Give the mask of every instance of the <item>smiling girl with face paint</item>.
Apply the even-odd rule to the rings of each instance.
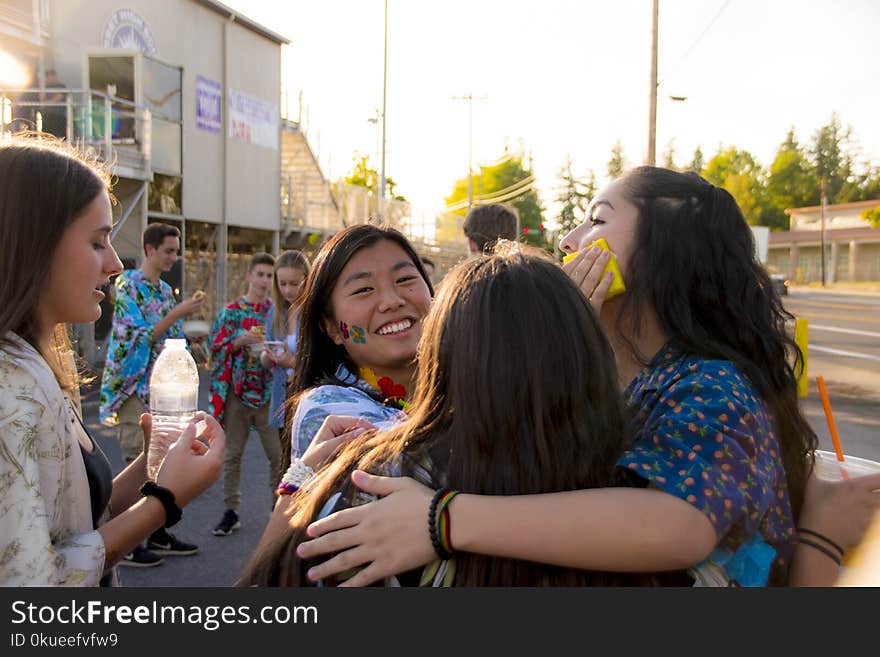
[[[279,533],[285,527],[289,496],[305,473],[317,469],[339,443],[356,435],[355,426],[331,442],[308,449],[325,421],[333,422],[337,416],[362,418],[356,427],[389,426],[402,420],[416,372],[415,354],[422,331],[422,321],[430,306],[434,290],[413,247],[399,231],[368,225],[346,227],[325,243],[315,258],[296,311],[299,316],[300,332],[292,379],[288,387],[287,417],[292,419],[282,431],[282,480],[277,488],[279,498],[260,545]]]
[[[430,306],[433,290],[419,258],[405,237],[397,231],[359,224],[339,232],[324,245],[316,257],[298,308],[300,320],[300,338],[292,380],[288,389],[288,414],[292,418],[289,429],[285,429],[282,448],[285,458],[294,459],[304,453],[324,421],[329,415],[359,417],[374,424],[392,423],[401,420],[416,370],[415,354],[422,328],[422,320]]]

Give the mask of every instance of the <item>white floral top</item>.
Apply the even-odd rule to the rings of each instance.
[[[0,347],[0,586],[98,586],[104,569],[105,549],[101,535],[94,530],[88,481],[77,435],[82,431],[72,406],[79,407],[79,400],[69,401],[61,389],[50,367],[35,349],[10,331]]]

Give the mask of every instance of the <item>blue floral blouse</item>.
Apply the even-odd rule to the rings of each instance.
[[[749,380],[730,361],[710,360],[687,354],[670,342],[630,384],[623,394],[633,414],[634,443],[618,463],[666,492],[687,501],[706,515],[719,537],[715,552],[696,571],[713,572],[744,586],[783,582],[795,544],[795,531],[779,443],[768,409]]]

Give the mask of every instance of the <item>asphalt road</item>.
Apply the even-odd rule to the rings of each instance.
[[[816,389],[814,374],[822,374],[826,381],[835,419],[846,453],[880,462],[880,297],[845,295],[793,290],[785,300],[786,308],[810,321],[810,392],[802,402],[804,412],[820,439],[820,448],[832,449],[825,417]],[[222,479],[186,508],[182,521],[171,530],[182,539],[200,545],[200,554],[187,557],[167,557],[162,565],[152,568],[120,568],[123,585],[139,587],[188,587],[233,586],[261,536],[273,502],[268,483],[268,464],[256,434],[252,433],[243,456],[242,483],[241,530],[227,537],[213,537],[211,530],[223,514]],[[89,428],[117,470],[122,466],[114,431],[98,425],[96,400],[93,393],[85,398],[84,415]],[[200,370],[202,382],[200,408],[207,408],[207,371]]]
[[[826,383],[833,416],[845,453],[880,462],[880,296],[832,293],[813,290],[794,290],[784,300],[785,305],[795,316],[807,318],[809,324],[809,395],[801,402],[804,412],[819,437],[821,448],[832,450],[830,433],[815,381],[815,375],[822,375]]]

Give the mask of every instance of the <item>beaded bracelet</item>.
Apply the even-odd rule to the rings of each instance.
[[[441,497],[450,492],[448,488],[440,488],[435,492],[429,505],[428,518],[428,527],[431,543],[435,551],[440,559],[449,559],[452,555],[446,551],[438,539],[436,516],[437,506]]]
[[[276,489],[276,495],[292,495],[310,480],[315,475],[315,471],[309,466],[305,464],[298,458],[292,461],[290,466],[282,478]]]
[[[843,558],[845,551],[841,546],[824,535],[812,530],[804,528],[798,528],[797,530],[799,535],[804,534],[817,538],[826,543],[839,553],[840,557]]]

